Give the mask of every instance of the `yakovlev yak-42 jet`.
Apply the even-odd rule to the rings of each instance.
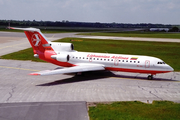
[[[74,50],[74,47],[72,43],[52,42],[47,40],[47,38],[43,35],[39,29],[33,28],[19,28],[9,27],[12,29],[24,30],[25,33],[33,49],[34,55],[34,57],[36,57],[43,60],[66,68],[62,69],[48,70],[29,74],[32,75],[51,75],[55,74],[72,73],[78,73],[90,71],[98,71],[103,70],[116,71],[131,72],[148,74],[148,79],[153,79],[153,75],[155,75],[159,73],[165,73],[173,71],[174,69],[160,59],[155,57],[145,56],[136,55],[114,54],[101,53],[83,52],[79,52]]]

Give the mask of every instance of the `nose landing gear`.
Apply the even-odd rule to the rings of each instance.
[[[153,78],[153,75],[148,75],[147,79],[150,80],[154,79]]]

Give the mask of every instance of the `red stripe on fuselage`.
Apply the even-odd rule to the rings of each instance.
[[[158,73],[163,73],[172,72],[170,71],[164,71],[150,70],[146,70],[134,69],[120,68],[107,67],[105,68],[106,70],[115,71],[128,72],[140,73],[149,74],[153,74],[154,75]]]

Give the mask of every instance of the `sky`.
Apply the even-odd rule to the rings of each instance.
[[[180,24],[180,0],[0,0],[0,20],[20,20],[53,21],[60,21],[64,20],[80,22],[92,22],[111,23],[115,22],[116,23],[134,23],[132,24],[141,23],[164,24]]]

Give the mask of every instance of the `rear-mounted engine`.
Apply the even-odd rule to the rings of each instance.
[[[65,52],[70,52],[74,50],[74,47],[72,43],[59,43],[51,42],[50,45],[51,43],[51,47],[55,50],[53,51],[60,52],[64,52],[67,51]]]
[[[61,53],[63,54],[53,55],[52,54],[51,58],[61,62],[68,62],[70,58],[71,57],[67,54],[65,54]]]

